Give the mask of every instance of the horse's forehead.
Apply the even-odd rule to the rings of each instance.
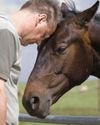
[[[79,38],[81,38],[82,42],[84,42],[84,44],[90,44],[91,42],[89,36],[89,32],[87,28],[82,28],[84,29],[77,29],[73,31],[77,34],[78,39]]]
[[[71,28],[69,24],[68,26],[66,22],[62,22],[62,24],[61,22],[57,29],[54,35],[54,38],[60,41],[61,40],[64,38],[66,38],[69,34],[69,33],[71,30]]]

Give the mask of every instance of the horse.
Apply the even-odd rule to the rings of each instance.
[[[50,112],[50,107],[64,94],[74,87],[79,85],[83,83],[90,75],[96,76],[96,77],[100,78],[100,34],[99,36],[100,30],[100,19],[97,15],[96,17],[95,14],[97,10],[99,5],[99,1],[97,1],[93,6],[81,12],[69,11],[67,5],[63,3],[61,8],[62,8],[63,15],[64,17],[60,23],[59,23],[55,32],[51,37],[43,41],[41,45],[38,48],[38,54],[36,62],[32,71],[28,79],[28,81],[24,92],[23,99],[22,101],[25,108],[30,115],[35,116],[41,118],[45,118]]]

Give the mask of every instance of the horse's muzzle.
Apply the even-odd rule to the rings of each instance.
[[[35,116],[39,118],[45,118],[49,113],[49,111],[51,103],[51,99],[49,98],[44,97],[42,96],[43,97],[32,96],[31,98],[27,97],[24,96],[23,99],[23,104],[26,110],[30,115]]]

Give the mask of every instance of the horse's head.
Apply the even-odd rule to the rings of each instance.
[[[87,23],[88,23],[95,13],[98,7],[99,2],[98,1],[95,5],[88,9],[75,15],[68,18],[67,18],[59,24],[55,33],[47,40],[43,42],[40,46],[38,50],[38,56],[33,70],[29,78],[25,91],[23,98],[23,104],[29,114],[33,116],[42,117],[40,118],[45,117],[48,115],[50,106],[58,100],[62,95],[73,87],[80,84],[86,79],[87,79],[91,72],[92,68],[92,56],[91,52],[90,41],[88,35],[88,27]]]

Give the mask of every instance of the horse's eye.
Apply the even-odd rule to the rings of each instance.
[[[56,52],[60,54],[64,54],[64,52],[66,48],[67,47],[58,47],[60,48],[56,48]]]

